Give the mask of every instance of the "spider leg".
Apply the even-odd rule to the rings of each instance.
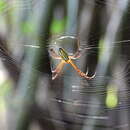
[[[56,59],[60,59],[62,58],[58,55],[56,53],[52,47],[50,50],[49,48],[49,53],[52,58]]]
[[[52,80],[56,79],[60,74],[66,62],[62,60],[61,61],[57,66],[56,69],[52,70]]]
[[[74,61],[70,60],[67,62],[72,65],[72,66],[77,72],[80,76],[86,78],[88,80],[93,79],[95,77],[96,73],[92,76],[88,76],[88,71],[86,72],[87,74],[86,74],[79,69],[73,62]]]
[[[88,79],[91,79],[95,77],[96,75],[96,71],[92,76],[88,76],[88,71],[89,73],[88,69],[88,67],[85,75],[85,77],[86,75]]]
[[[82,54],[81,50],[78,50],[73,56],[69,56],[71,60],[72,59],[75,59],[80,58]]]
[[[89,76],[86,74],[82,72],[80,73],[82,73],[81,76],[85,77],[85,78],[90,80],[94,78],[96,76],[96,72],[91,76]]]
[[[88,69],[87,67],[86,75],[88,75]]]

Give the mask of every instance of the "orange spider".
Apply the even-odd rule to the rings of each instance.
[[[81,55],[81,54],[80,50],[73,55],[74,56],[69,56],[67,52],[62,48],[59,48],[58,51],[59,55],[57,54],[56,53],[52,47],[49,51],[50,51],[51,58],[52,57],[55,59],[60,59],[61,61],[57,66],[55,70],[52,71],[53,77],[52,75],[52,80],[56,79],[60,73],[63,68],[65,64],[70,64],[77,72],[80,76],[86,78],[88,80],[89,80],[95,77],[95,74],[92,76],[91,77],[86,74],[83,72],[73,63],[72,59],[76,59],[80,57]]]

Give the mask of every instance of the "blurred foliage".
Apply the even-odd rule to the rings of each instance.
[[[116,86],[112,85],[108,85],[107,88],[106,102],[107,109],[108,108],[112,108],[117,107],[118,103],[118,95]]]
[[[12,82],[10,80],[6,80],[1,84],[0,85],[0,111],[5,111],[6,105],[5,107],[6,102],[5,98],[10,94],[12,87]]]
[[[22,22],[20,28],[21,26],[21,31],[25,34],[31,34],[35,32],[36,31],[36,27],[35,26],[32,22],[28,21],[26,22]]]
[[[65,28],[65,20],[66,22],[65,18],[63,19],[58,20],[60,19],[53,19],[51,26],[51,33],[54,34],[59,34],[64,32]]]
[[[7,124],[16,126],[14,128],[10,128],[10,130],[27,130],[32,121],[33,120],[37,121],[39,125],[42,129],[49,130],[63,129],[76,130],[82,129],[83,130],[97,130],[94,126],[101,126],[99,129],[105,125],[108,126],[109,118],[109,114],[105,110],[109,110],[119,107],[120,97],[117,84],[108,84],[110,80],[114,81],[116,77],[112,77],[116,68],[120,65],[120,63],[116,64],[118,58],[110,52],[114,51],[116,53],[114,46],[117,45],[115,41],[116,37],[120,37],[117,32],[119,31],[120,25],[125,8],[125,4],[127,4],[127,0],[123,1],[123,4],[120,4],[121,0],[117,0],[114,4],[110,0],[105,1],[95,0],[97,1],[85,0],[82,1],[78,0],[68,0],[64,1],[54,0],[11,0],[13,1],[0,0],[0,12],[1,16],[0,25],[2,34],[0,40],[1,60],[4,64],[7,71],[12,79],[16,76],[17,77],[14,84],[9,80],[6,81],[0,84],[0,112],[5,111],[5,103],[8,103],[9,115],[11,119],[15,118],[15,120],[12,124],[12,120]],[[50,64],[55,68],[59,60],[54,58],[55,65],[49,56],[48,49],[50,46],[54,47],[52,40],[50,44],[49,40],[57,35],[61,38],[60,34],[66,34],[68,36],[73,36],[80,41],[80,45],[78,44],[75,55],[79,56],[75,61],[76,65],[84,72],[89,70],[88,75],[90,75],[96,71],[96,77],[92,80],[86,80],[79,76],[68,66],[64,68],[63,75],[61,74],[57,79],[52,81],[52,73],[50,68]],[[63,40],[63,49],[66,45],[70,51],[70,52],[75,50],[75,45],[70,46],[73,41],[68,41]],[[59,49],[58,41],[54,40],[55,46],[53,49]],[[114,119],[123,124],[117,117],[112,115]],[[116,123],[109,126],[116,128]],[[5,96],[9,97],[7,102],[5,102]],[[129,49],[125,47],[125,53],[127,49],[130,53]],[[129,82],[126,90],[126,92],[129,88]],[[120,99],[125,100],[124,95]],[[123,75],[122,73],[118,73],[118,76]],[[9,96],[11,92],[13,93],[10,98]],[[124,58],[120,59],[121,63],[124,59]],[[129,28],[129,19],[127,27]],[[125,75],[122,79],[126,79]],[[121,88],[125,88],[122,84]],[[104,115],[100,114],[100,110]],[[125,39],[118,38],[122,40],[121,42]],[[126,37],[125,40],[130,38]],[[22,45],[22,48],[18,45]],[[122,108],[121,111],[125,111]],[[105,117],[107,113],[108,117]],[[120,82],[125,82],[121,80]],[[102,97],[100,101],[100,96]],[[93,52],[95,53],[88,53]]]
[[[104,52],[106,47],[104,45],[104,39],[102,37],[99,41],[98,48],[99,54],[98,55],[98,59],[101,59],[102,57],[103,52]]]
[[[0,0],[0,13],[4,11],[7,7],[7,4],[5,0]]]

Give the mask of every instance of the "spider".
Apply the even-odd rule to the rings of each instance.
[[[76,70],[79,75],[80,76],[86,78],[88,80],[89,80],[95,77],[95,74],[92,76],[91,77],[87,75],[87,72],[86,74],[80,70],[77,66],[77,64],[76,66],[72,60],[75,59],[79,58],[81,55],[80,50],[77,51],[74,55],[70,56],[68,54],[64,49],[60,47],[58,50],[58,54],[57,54],[52,47],[50,50],[50,54],[52,58],[56,59],[60,59],[61,61],[57,66],[52,72],[53,76],[52,75],[52,80],[56,79],[59,75],[63,68],[65,64],[69,64]]]

